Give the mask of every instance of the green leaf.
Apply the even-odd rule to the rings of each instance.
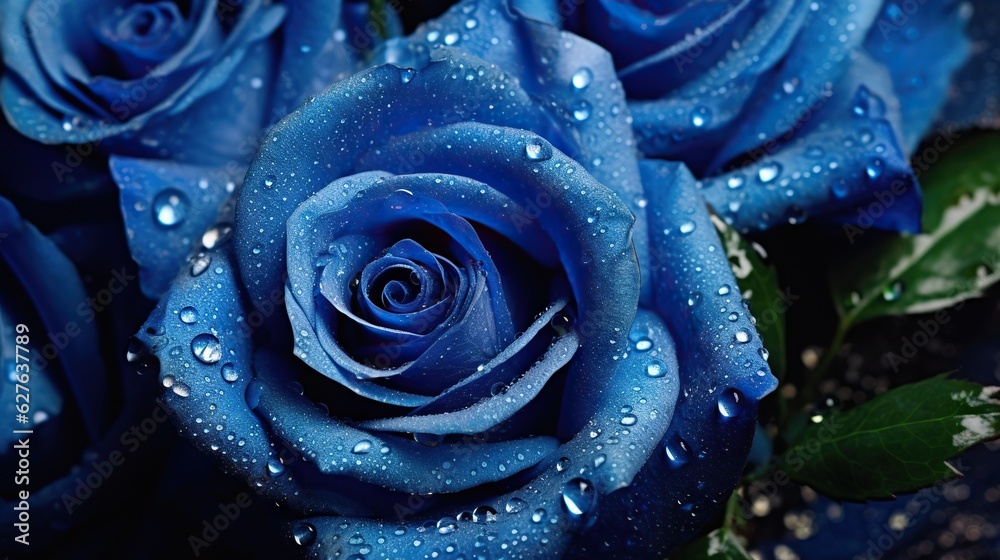
[[[671,556],[672,560],[698,560],[703,559],[726,560],[747,560],[751,558],[745,550],[736,540],[732,532],[727,529],[716,529],[710,533],[690,543]]]
[[[935,484],[956,474],[947,461],[973,445],[1000,436],[1000,401],[996,398],[1000,387],[986,387],[968,381],[950,380],[943,375],[898,387],[846,412],[834,412],[824,418],[821,423],[808,425],[798,440],[781,456],[780,466],[791,479],[809,485],[832,498],[856,501],[891,498],[894,494],[912,491]]]
[[[1000,157],[1000,133],[974,134],[950,147],[921,178],[924,195],[923,234],[896,236],[851,257],[850,262],[831,270],[831,283],[836,304],[847,326],[875,317],[936,311],[982,294],[982,290],[1000,280]]]
[[[762,339],[764,346],[769,352],[769,364],[773,374],[780,380],[784,377],[786,366],[785,325],[784,316],[786,309],[799,297],[779,290],[776,268],[764,263],[760,255],[764,250],[758,245],[748,243],[733,229],[728,226],[717,216],[713,214],[711,218],[719,234],[743,297],[748,303],[750,311],[756,321],[756,328]]]

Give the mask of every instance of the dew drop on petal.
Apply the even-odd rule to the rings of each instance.
[[[182,382],[175,382],[171,388],[173,393],[183,398],[190,396],[191,391],[189,386]]]
[[[207,364],[213,364],[218,362],[222,356],[222,349],[220,341],[216,336],[206,333],[198,335],[192,339],[191,346],[192,351],[195,357],[200,361]]]
[[[367,454],[370,450],[372,446],[372,442],[368,440],[362,440],[355,444],[351,451],[354,454]]]
[[[266,464],[267,472],[270,476],[274,477],[279,476],[285,471],[285,467],[277,457],[268,457]]]
[[[579,90],[585,89],[591,82],[593,78],[593,74],[589,68],[584,67],[576,71],[572,76],[571,81],[574,88]]]
[[[634,344],[635,350],[639,352],[645,352],[650,350],[653,346],[653,341],[647,337],[643,336],[636,340]]]
[[[550,159],[552,156],[552,149],[547,143],[535,140],[528,143],[525,147],[525,154],[528,159],[534,161],[544,161]]]
[[[593,507],[596,501],[596,493],[593,484],[588,480],[581,478],[574,478],[566,483],[562,490],[563,506],[572,518],[580,518],[587,514]]]
[[[484,506],[480,506],[474,509],[472,513],[472,520],[476,523],[490,523],[496,521],[497,511],[490,506]]]
[[[182,308],[179,312],[179,317],[181,321],[186,324],[193,324],[197,322],[198,318],[198,313],[196,308],[189,306]]]
[[[168,188],[157,194],[152,203],[152,209],[153,215],[157,223],[165,227],[173,227],[183,222],[187,215],[190,207],[190,203],[187,197],[179,190]]]
[[[509,499],[505,506],[505,510],[507,513],[514,514],[521,512],[527,503],[522,499],[517,497],[513,497]]]
[[[228,362],[221,367],[221,373],[224,380],[230,383],[236,382],[238,378],[238,374],[235,367],[232,363]]]
[[[316,537],[316,529],[311,524],[302,522],[304,523],[297,523],[293,528],[292,532],[294,541],[297,545],[304,546],[308,546],[314,542]]]
[[[740,392],[734,389],[729,389],[722,392],[718,398],[718,408],[720,415],[724,418],[731,418],[738,415],[743,405]]]
[[[781,174],[781,165],[776,162],[771,162],[761,166],[758,171],[758,179],[761,183],[766,184],[775,180]]]
[[[646,373],[650,377],[657,378],[664,377],[667,372],[667,367],[665,363],[658,359],[653,359],[647,364]]]
[[[192,258],[190,272],[192,277],[197,277],[206,271],[211,264],[212,260],[210,256],[204,253],[200,253]]]

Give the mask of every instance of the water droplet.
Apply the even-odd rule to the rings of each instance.
[[[744,330],[738,330],[734,335],[734,340],[739,343],[745,343],[749,342],[752,338],[751,334]]]
[[[80,124],[81,120],[79,116],[65,115],[62,120],[62,129],[67,132],[71,131]]]
[[[204,333],[196,336],[191,342],[191,348],[194,355],[198,360],[206,364],[213,364],[218,362],[222,356],[222,349],[220,341],[215,335]]]
[[[770,162],[761,166],[758,171],[758,179],[761,183],[766,184],[772,182],[780,175],[782,167],[778,162]]]
[[[650,338],[644,336],[636,340],[634,344],[635,350],[639,352],[644,352],[648,351],[653,347],[654,343]]]
[[[177,395],[183,398],[189,397],[191,391],[189,386],[182,382],[175,382],[171,387],[173,392]]]
[[[483,505],[485,506],[480,506],[474,509],[472,513],[472,520],[476,523],[490,523],[496,521],[497,512],[493,507]]]
[[[504,383],[498,382],[492,385],[490,390],[491,396],[497,396],[504,393],[508,387]]]
[[[229,236],[232,231],[232,226],[229,224],[217,224],[205,232],[202,237],[202,245],[207,249],[211,249],[222,244],[223,242],[227,241]]]
[[[368,440],[361,440],[352,448],[351,452],[355,454],[367,454],[370,450],[372,446],[372,442]]]
[[[192,277],[197,277],[206,271],[211,264],[212,260],[210,256],[204,253],[200,253],[190,260],[191,265],[191,270],[190,272]]]
[[[739,318],[739,314],[735,312],[731,312],[728,316],[727,319],[731,322],[736,322]]]
[[[769,352],[766,348],[762,347],[761,346],[758,350],[758,354],[766,361],[769,357]]]
[[[534,161],[544,161],[550,159],[552,156],[552,149],[547,143],[540,141],[530,141],[525,147],[525,154],[528,159]]]
[[[741,174],[737,174],[728,178],[726,183],[728,188],[733,189],[738,189],[744,186],[745,182],[744,176]]]
[[[168,227],[172,227],[181,223],[186,217],[190,207],[190,203],[187,197],[179,190],[168,188],[157,194],[152,203],[152,210],[154,218],[161,226]]]
[[[675,468],[682,466],[690,460],[692,455],[690,447],[684,439],[674,435],[664,447],[666,457],[669,465]]]
[[[140,341],[134,337],[130,339],[126,354],[126,358],[129,363],[135,363],[146,353],[147,353],[145,345]]]
[[[439,534],[449,534],[454,532],[459,527],[456,521],[450,518],[442,518],[436,523],[436,527]]]
[[[890,302],[898,300],[902,296],[903,290],[903,282],[897,281],[891,284],[884,285],[882,289],[882,297],[885,301]]]
[[[590,104],[586,101],[581,100],[574,105],[572,110],[574,118],[578,121],[583,121],[587,120],[590,116],[591,112],[591,108]]]
[[[574,88],[578,90],[585,89],[591,82],[593,78],[593,74],[589,68],[584,67],[579,69],[572,75],[571,82]]]
[[[409,83],[416,75],[416,70],[412,68],[402,68],[400,71],[400,79],[402,83]]]
[[[700,292],[693,292],[688,299],[687,302],[690,307],[694,307],[700,303],[702,297]]]
[[[718,399],[718,409],[723,418],[731,418],[739,414],[742,407],[742,396],[740,392],[734,389],[727,389],[721,393]]]
[[[444,37],[444,43],[450,46],[455,44],[460,40],[460,35],[456,32],[449,32]]]
[[[272,174],[268,174],[265,178],[263,183],[266,188],[270,188],[273,187],[276,181],[276,176]]]
[[[238,378],[238,374],[235,367],[232,363],[228,362],[221,367],[221,373],[224,380],[231,383],[235,382]]]
[[[563,505],[572,518],[579,518],[587,514],[592,509],[596,502],[597,496],[594,486],[590,481],[582,478],[574,478],[566,483],[562,491]]]
[[[694,109],[691,113],[691,123],[694,127],[699,128],[704,126],[709,123],[711,114],[710,110],[702,105]]]
[[[881,176],[883,171],[884,167],[883,161],[879,158],[874,158],[867,163],[865,170],[867,176],[871,179],[876,179]]]
[[[559,472],[563,472],[569,468],[571,460],[567,457],[560,458],[556,464],[556,470]]]
[[[689,234],[696,229],[696,223],[692,221],[687,221],[682,223],[679,227],[679,231],[683,234]]]
[[[638,419],[634,414],[628,414],[623,416],[619,423],[625,426],[631,426],[636,424]]]
[[[295,543],[301,546],[308,546],[314,542],[316,537],[316,529],[311,524],[302,522],[295,525],[292,530],[293,538]]]
[[[513,497],[509,499],[505,506],[505,510],[507,513],[514,514],[521,512],[527,503],[522,499],[517,497]]]
[[[731,289],[727,284],[723,284],[718,290],[718,294],[721,295],[726,295],[730,293]]]
[[[607,458],[605,454],[598,454],[594,459],[594,468],[598,468],[600,467],[606,462]]]
[[[531,518],[532,522],[537,523],[541,523],[545,518],[548,512],[543,508],[537,508],[532,514]]]
[[[186,324],[193,324],[197,322],[198,318],[198,313],[196,308],[190,306],[182,308],[179,312],[179,317],[181,321]]]
[[[560,335],[567,333],[573,325],[573,318],[568,313],[560,312],[554,315],[550,321],[550,325]]]
[[[658,378],[664,377],[667,373],[667,367],[665,363],[659,359],[653,359],[647,364],[646,373],[649,377]]]
[[[266,462],[267,473],[271,476],[274,477],[280,476],[285,470],[285,467],[277,457],[269,457]]]
[[[833,193],[836,198],[845,198],[850,192],[850,187],[847,181],[843,179],[837,179],[832,185],[831,189]]]

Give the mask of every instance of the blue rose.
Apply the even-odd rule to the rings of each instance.
[[[784,0],[763,1],[709,0],[689,2],[598,0],[586,2],[511,2],[527,16],[547,21],[599,43],[610,52],[627,95],[639,148],[646,156],[685,162],[702,182],[704,196],[723,219],[744,231],[763,229],[784,223],[798,223],[813,215],[844,224],[850,238],[871,227],[918,231],[921,195],[909,158],[942,109],[953,75],[969,55],[969,43],[964,30],[971,13],[968,4],[944,0],[927,2],[880,2]],[[459,28],[459,17],[442,17],[444,28]],[[946,148],[955,137],[947,129],[941,133]]]
[[[437,554],[640,557],[665,553],[705,526],[730,494],[745,463],[755,428],[757,403],[776,383],[693,177],[682,164],[637,161],[624,97],[607,53],[593,44],[505,11],[467,12],[460,32],[427,32],[428,45],[390,44],[383,56],[409,66],[381,65],[345,79],[303,106],[268,132],[238,197],[234,232],[179,275],[137,336],[147,350],[135,358],[158,366],[165,400],[184,435],[257,491],[306,517],[292,527],[290,537],[320,558],[373,555],[402,558]],[[523,44],[500,39],[516,35],[533,39]],[[487,25],[504,33],[478,34]]]
[[[0,466],[9,473],[0,486],[1,515],[9,550],[61,555],[79,553],[93,545],[76,542],[81,548],[66,547],[65,535],[85,526],[94,529],[93,520],[119,516],[123,501],[136,495],[137,488],[153,487],[149,466],[162,461],[167,430],[150,430],[140,439],[127,439],[130,427],[150,418],[168,421],[165,411],[154,403],[155,387],[148,377],[121,374],[129,369],[124,357],[129,332],[149,307],[139,295],[134,266],[129,262],[120,224],[91,221],[70,225],[64,219],[61,228],[46,236],[22,218],[10,202],[0,197],[0,341],[0,364],[5,377],[0,389],[2,400]],[[19,535],[28,546],[12,542]]]
[[[300,0],[271,3],[260,0],[136,1],[5,0],[2,49],[6,68],[0,86],[5,115],[15,129],[38,143],[63,145],[57,149],[21,148],[34,162],[30,196],[46,200],[93,195],[110,171],[121,192],[120,202],[134,259],[139,263],[142,288],[151,298],[161,294],[185,260],[231,224],[224,204],[240,184],[263,131],[312,95],[357,68],[363,51],[382,41],[380,33],[397,33],[398,23],[390,9],[371,14],[366,4]]]

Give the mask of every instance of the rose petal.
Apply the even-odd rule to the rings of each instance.
[[[90,351],[98,346],[98,333],[91,323],[84,324],[78,312],[79,306],[88,302],[87,293],[73,264],[52,241],[45,237],[32,225],[23,221],[14,206],[4,198],[0,198],[0,255],[28,294],[33,306],[48,332],[69,338],[68,329],[76,331],[71,343],[52,347],[58,350],[57,357],[90,438],[96,442],[108,422],[106,403],[108,388],[107,370],[99,356]],[[41,333],[28,333],[39,352],[45,339]],[[53,359],[44,354],[39,354],[40,358]],[[50,338],[51,344],[57,344],[57,340]]]
[[[761,340],[750,321],[724,251],[689,172],[682,164],[648,161],[640,165],[651,201],[649,220],[657,310],[677,344],[681,391],[669,429],[654,457],[645,463],[628,488],[605,497],[602,507],[613,514],[599,516],[596,526],[580,540],[575,553],[595,555],[617,550],[634,557],[647,557],[672,548],[687,540],[713,518],[731,492],[743,470],[755,431],[757,402],[778,384],[762,356]],[[723,315],[739,309],[740,318],[732,323]],[[621,512],[644,512],[655,507],[656,514],[626,516]]]
[[[622,510],[606,507],[607,500],[624,492],[635,474],[654,452],[673,415],[679,389],[677,361],[672,337],[655,314],[640,310],[630,331],[637,336],[647,336],[653,341],[645,352],[631,352],[619,362],[611,375],[615,383],[605,395],[599,412],[587,422],[586,428],[560,447],[532,481],[519,489],[469,503],[466,508],[477,513],[476,522],[456,521],[455,509],[408,512],[407,518],[386,520],[315,517],[301,521],[312,525],[316,533],[316,542],[310,546],[312,550],[336,550],[344,554],[358,553],[363,543],[375,542],[405,558],[409,551],[422,556],[426,550],[450,548],[456,552],[479,551],[492,557],[513,549],[526,558],[560,557],[573,546],[573,540],[592,535],[597,539],[614,538],[593,525],[604,518],[630,524],[636,517],[622,515]],[[660,369],[654,378],[646,372],[654,359]],[[631,403],[629,412],[622,412],[622,406]],[[671,538],[667,535],[652,535],[651,538]]]
[[[971,13],[956,2],[939,2],[926,4],[908,14],[896,3],[885,3],[876,23],[869,31],[863,47],[876,60],[883,63],[891,74],[895,94],[900,103],[902,115],[901,121],[902,131],[900,142],[906,154],[911,155],[937,117],[947,99],[954,75],[970,56],[970,41],[964,31]]]
[[[872,227],[914,232],[920,230],[921,194],[913,170],[897,142],[897,134],[889,119],[896,120],[885,110],[885,101],[860,83],[880,83],[875,77],[883,70],[861,56],[839,83],[831,96],[793,140],[770,151],[749,154],[734,171],[704,180],[703,196],[726,221],[742,231],[766,229],[784,223],[799,223],[815,212],[825,220],[853,224],[859,231]],[[881,204],[882,212],[872,212],[873,223],[858,222],[869,204]]]
[[[572,332],[558,338],[534,365],[520,376],[511,381],[502,393],[485,398],[463,409],[439,414],[403,416],[362,422],[361,426],[368,429],[416,434],[423,433],[443,435],[450,434],[473,434],[487,431],[512,417],[540,393],[542,389],[556,371],[567,364],[573,356],[579,344],[579,336]]]
[[[539,437],[520,440],[492,442],[487,440],[476,443],[475,452],[470,451],[468,442],[442,443],[432,447],[392,435],[374,434],[357,429],[328,416],[301,397],[297,397],[278,385],[281,381],[264,380],[260,389],[259,411],[276,435],[306,457],[320,473],[349,477],[351,481],[342,481],[341,484],[359,481],[406,494],[428,494],[453,493],[505,479],[533,466],[552,452],[558,444],[553,437]]]

